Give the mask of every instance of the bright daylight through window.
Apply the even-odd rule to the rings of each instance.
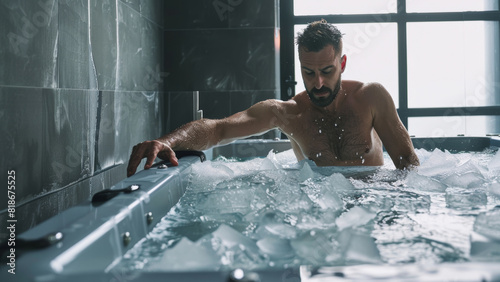
[[[344,35],[344,52],[347,56],[347,67],[341,79],[351,79],[366,82],[378,82],[384,85],[393,98],[403,123],[407,126],[411,135],[436,137],[461,135],[482,136],[489,134],[500,134],[500,58],[499,41],[500,29],[499,0],[298,0],[294,0],[294,34],[303,29],[309,22],[323,18],[337,26]],[[297,52],[295,49],[295,66],[296,94],[304,90]]]

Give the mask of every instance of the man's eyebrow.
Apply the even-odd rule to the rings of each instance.
[[[323,71],[324,71],[330,68],[333,68],[334,66],[335,65],[331,65],[327,66],[324,68],[320,70]]]
[[[335,65],[330,65],[325,67],[321,69],[320,70],[320,71],[324,71],[330,68],[333,68],[334,66]],[[313,71],[313,70],[307,67],[303,66],[302,67],[302,68],[308,71]]]

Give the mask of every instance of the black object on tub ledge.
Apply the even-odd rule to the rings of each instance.
[[[92,199],[92,203],[95,207],[113,198],[121,193],[131,193],[139,189],[141,185],[133,184],[124,188],[118,189],[106,189],[98,192],[93,195]],[[198,156],[201,162],[205,161],[206,157],[204,153],[200,151],[190,151],[184,150],[186,151],[175,151],[176,157],[179,159],[183,157],[190,156]],[[164,161],[153,165],[153,167],[164,168],[168,167],[167,163],[170,161]]]
[[[175,151],[175,156],[176,154],[177,159],[188,156],[197,156],[199,157],[201,162],[203,162],[206,160],[206,156],[204,152],[200,151],[182,150],[178,151]],[[163,168],[167,168],[168,167],[170,163],[168,160],[164,160],[164,161],[154,164],[153,167]]]
[[[92,204],[105,202],[113,198],[119,194],[123,192],[126,193],[130,193],[135,191],[139,189],[140,185],[133,184],[121,189],[106,189],[101,191],[94,194],[92,198]]]

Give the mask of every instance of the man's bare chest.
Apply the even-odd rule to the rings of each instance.
[[[318,164],[330,165],[339,164],[342,162],[350,162],[350,164],[363,164],[363,158],[369,153],[372,148],[372,127],[370,121],[365,119],[361,116],[348,113],[342,113],[335,115],[313,116],[303,116],[300,123],[305,125],[299,133],[295,135],[294,139],[300,146],[303,154],[308,158],[313,160]]]

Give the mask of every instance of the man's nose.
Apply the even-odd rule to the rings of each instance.
[[[324,80],[321,75],[317,75],[315,79],[315,85],[314,85],[316,89],[321,89],[323,87],[324,81]]]

